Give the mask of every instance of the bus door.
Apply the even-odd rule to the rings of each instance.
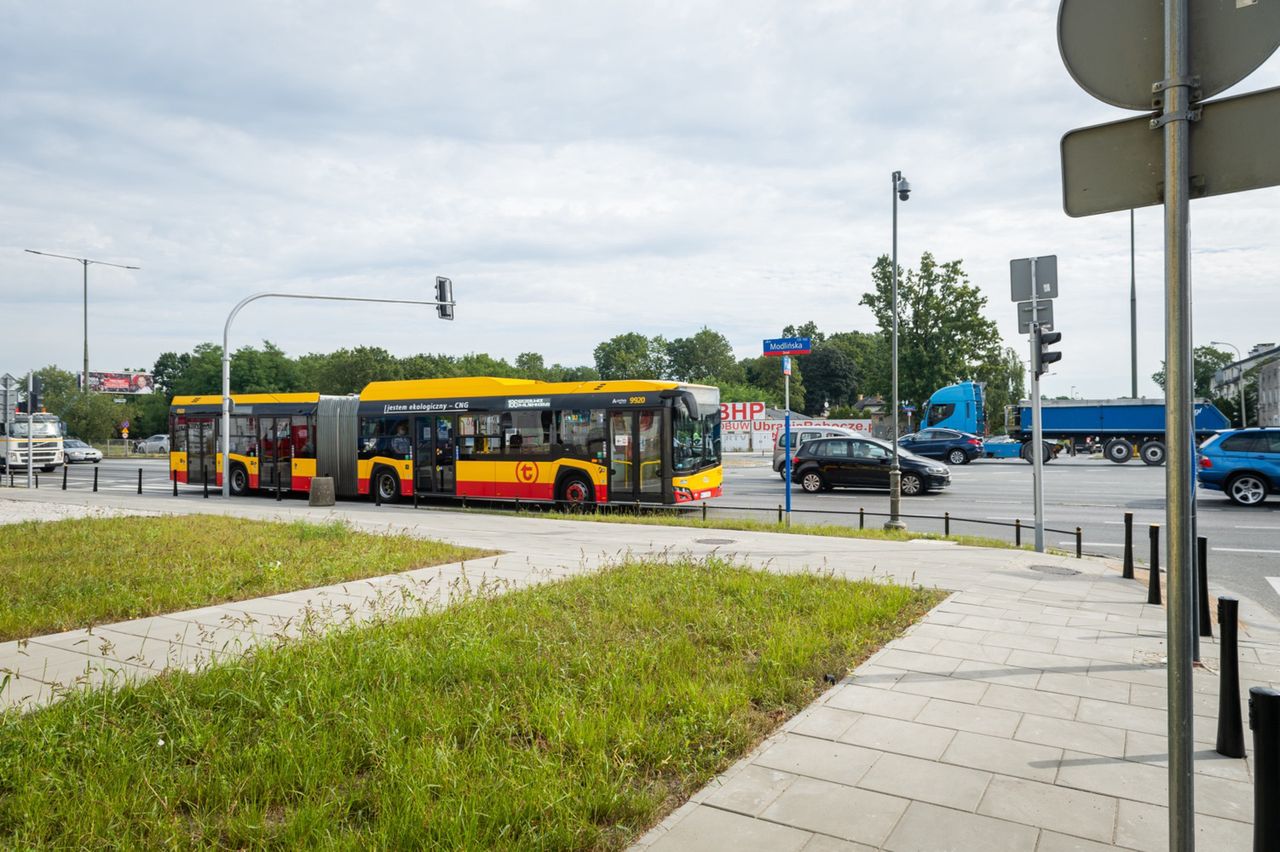
[[[215,426],[213,420],[189,418],[181,428],[186,430],[187,484],[203,484],[207,478],[211,485],[215,484],[216,457],[217,449],[215,445]]]
[[[623,411],[611,411],[609,417],[609,500],[627,502],[659,502],[663,501],[662,450],[662,423],[661,408]]]
[[[414,469],[415,489],[421,494],[453,495],[455,491],[455,466],[456,454],[455,447],[456,417],[451,415],[438,416],[422,416],[415,418]]]
[[[258,487],[263,490],[276,490],[278,486],[282,490],[290,490],[292,483],[292,458],[291,417],[259,417],[259,439],[258,444],[259,476]]]

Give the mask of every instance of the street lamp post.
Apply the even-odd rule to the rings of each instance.
[[[237,303],[230,313],[225,323],[222,356],[221,446],[222,466],[222,492],[224,497],[230,497],[230,418],[231,406],[229,332],[232,322],[241,309],[251,302],[262,298],[276,298],[333,301],[366,302],[393,304],[409,304],[438,306],[454,306],[450,290],[446,301],[389,299],[263,292],[249,296]],[[446,317],[442,312],[441,318],[452,319],[452,314]]]
[[[93,259],[62,255],[28,249],[25,252],[39,255],[71,260],[81,263],[83,268],[83,302],[84,336],[82,392],[87,393],[89,389],[89,370],[87,304],[87,269],[89,264],[95,264],[131,270],[139,270],[141,267],[112,263]]]
[[[906,525],[900,520],[901,472],[899,461],[899,410],[900,406],[898,378],[898,299],[897,276],[898,272],[897,249],[897,208],[899,199],[905,202],[909,197],[910,185],[899,170],[892,173],[892,280],[891,301],[892,323],[892,459],[890,471],[890,517],[883,527],[887,529],[905,529]]]
[[[1241,368],[1237,383],[1239,398],[1241,429],[1247,427],[1247,421],[1245,407],[1245,381],[1243,372],[1243,368]],[[1228,346],[1235,350],[1237,354],[1237,362],[1243,361],[1241,351],[1236,345],[1230,343],[1217,341],[1211,341],[1211,345],[1223,345]]]

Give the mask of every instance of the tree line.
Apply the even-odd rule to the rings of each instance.
[[[490,375],[558,382],[604,379],[662,379],[717,385],[723,401],[763,401],[780,408],[783,402],[783,379],[778,358],[759,356],[737,359],[726,335],[705,326],[686,337],[670,339],[630,331],[601,342],[593,349],[593,363],[579,365],[547,364],[541,353],[523,352],[510,361],[483,353],[394,355],[379,347],[363,346],[291,357],[269,341],[235,350],[231,358],[231,387],[235,393],[277,393],[316,391],[325,394],[357,393],[370,381]],[[969,280],[960,260],[940,264],[927,252],[916,269],[899,269],[899,389],[903,403],[921,405],[936,388],[970,378],[987,383],[988,421],[996,429],[1003,421],[1003,407],[1024,396],[1024,367],[1016,352],[1004,346],[994,321],[985,314],[987,299]],[[888,256],[880,257],[871,271],[872,288],[860,298],[876,317],[876,330],[826,331],[812,320],[775,329],[783,336],[810,337],[813,353],[792,359],[791,408],[811,416],[855,417],[854,404],[864,397],[890,398],[891,268]],[[165,431],[168,405],[173,396],[221,393],[221,347],[203,342],[189,352],[163,352],[152,366],[156,393],[117,404],[109,394],[78,394],[74,374],[51,366],[38,371],[45,379],[47,408],[66,420],[70,433],[87,440],[102,440],[117,434],[120,422],[130,420],[132,436]]]

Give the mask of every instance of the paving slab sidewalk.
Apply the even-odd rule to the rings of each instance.
[[[667,527],[631,526],[346,504],[339,513],[288,503],[121,497],[88,501],[71,495],[0,497],[0,519],[21,515],[71,516],[78,512],[210,512],[252,518],[344,518],[363,529],[392,529],[506,552],[466,566],[466,582],[499,582],[513,586],[589,571],[623,555],[721,554],[776,571],[824,570],[848,577],[876,577],[952,589],[955,593],[639,840],[637,850],[1070,850],[1167,848],[1164,635],[1164,610],[1147,604],[1145,587],[1121,579],[1115,562],[929,542],[901,543]],[[116,677],[148,677],[170,665],[197,666],[262,642],[386,613],[388,603],[431,605],[462,581],[463,565],[453,565],[45,637],[0,646],[0,668],[22,665],[0,702],[42,704],[63,689]],[[1201,848],[1242,849],[1251,845],[1252,768],[1249,760],[1229,760],[1213,753],[1217,707],[1218,645],[1202,640],[1203,667],[1194,673],[1196,824]],[[1260,608],[1242,600],[1241,688],[1280,683],[1280,629]]]

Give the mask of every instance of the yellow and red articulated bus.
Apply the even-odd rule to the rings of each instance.
[[[339,496],[376,495],[382,502],[424,496],[589,504],[624,503],[677,504],[721,496],[722,480],[718,388],[662,381],[607,381],[556,383],[488,377],[372,382],[358,396],[334,397],[311,394],[232,396],[231,491],[238,495],[254,489],[307,491],[313,476],[332,476]],[[219,399],[207,397],[175,397],[172,412],[172,468],[178,482],[221,484],[221,461],[217,457]]]

